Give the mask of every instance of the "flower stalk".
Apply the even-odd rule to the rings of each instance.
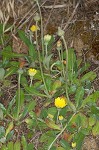
[[[68,124],[67,122],[66,124],[62,130],[61,131],[56,137],[53,141],[48,148],[48,150],[50,150],[53,145],[55,142],[59,137],[60,135],[61,137],[61,135],[65,130],[68,125],[75,115],[77,113],[74,113],[71,117],[69,121],[68,120]]]
[[[20,68],[18,71],[18,94],[17,107],[17,120],[19,120],[20,107],[21,97],[21,89],[20,85],[21,75],[23,74],[23,70]]]

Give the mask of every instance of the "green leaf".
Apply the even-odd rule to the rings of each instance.
[[[89,118],[89,126],[93,126],[96,122],[96,119],[94,115],[91,115]]]
[[[0,35],[4,34],[3,33],[3,25],[4,24],[0,23]]]
[[[3,112],[1,108],[0,109],[0,120],[3,120]]]
[[[14,150],[21,150],[21,146],[19,141],[16,141],[14,145]]]
[[[10,100],[7,110],[8,115],[9,114],[11,110],[13,105],[15,104],[16,100],[15,98],[17,97],[15,95],[11,101]]]
[[[9,142],[7,145],[8,150],[13,150],[13,144],[14,146],[13,142]]]
[[[45,119],[48,115],[47,113],[47,109],[45,108],[43,109],[42,110],[40,116],[40,117]]]
[[[78,127],[80,126],[86,128],[88,125],[87,117],[83,114],[81,113],[79,113],[75,115],[71,121],[71,124],[75,124],[75,122]]]
[[[3,80],[5,73],[5,72],[4,68],[0,68],[0,80]]]
[[[87,73],[81,78],[81,82],[87,81],[88,80],[93,81],[96,77],[96,73],[92,71],[91,71]]]
[[[31,46],[31,44],[30,40],[26,37],[25,32],[21,30],[19,30],[18,33],[21,40],[29,47],[30,44]]]
[[[92,132],[94,136],[98,136],[99,134],[99,121],[97,121],[96,125],[93,127]]]
[[[47,126],[52,129],[61,130],[60,126],[56,124],[55,123],[55,122],[47,118],[45,121]]]
[[[56,148],[56,150],[65,150],[63,147],[58,147],[58,148]],[[68,150],[66,149],[66,150]]]
[[[52,85],[52,78],[48,76],[47,76],[45,80],[48,91],[51,91]]]
[[[62,84],[60,80],[56,80],[56,82],[55,80],[52,86],[52,91],[57,89],[57,88],[61,87],[61,83]]]
[[[32,111],[32,109],[33,111],[36,105],[36,103],[33,99],[32,102],[31,100],[27,106],[27,108],[28,112]]]
[[[74,104],[70,101],[68,101],[68,105],[73,112],[76,112],[76,108]]]
[[[32,42],[31,44],[31,42],[28,38],[27,36],[26,38],[25,32],[21,30],[19,30],[18,33],[20,38],[29,48],[29,56],[31,57],[32,61],[35,61],[37,58],[37,51],[36,51],[34,46]]]
[[[76,103],[76,107],[80,107],[82,103],[84,95],[84,88],[83,87],[79,87],[76,92],[75,99]]]
[[[74,94],[77,88],[76,85],[71,85],[69,89],[69,93],[72,94]]]
[[[14,126],[13,121],[9,123],[7,128],[6,129],[5,138],[7,136],[9,132],[13,129]]]
[[[75,134],[74,141],[76,142],[77,146],[76,145],[76,150],[81,150],[84,138],[85,138],[85,136],[82,132],[78,132],[80,133]]]
[[[2,126],[0,126],[0,140],[5,134],[5,128]]]
[[[21,79],[21,85],[25,86],[29,85],[28,84],[26,77],[25,78],[22,74]]]
[[[98,100],[99,96],[99,91],[95,91],[94,93],[90,95],[86,98],[84,99],[82,103],[82,107],[83,107],[87,104],[93,104]]]
[[[34,120],[29,118],[26,118],[25,121],[27,124],[31,126],[32,125]]]
[[[14,134],[14,130],[11,130],[8,134],[6,138],[7,141],[11,140],[13,138]]]
[[[76,73],[77,69],[76,58],[75,52],[74,54],[74,50],[75,49],[71,48],[69,49],[68,50],[68,70],[72,72],[73,74],[74,70]],[[67,52],[64,52],[64,59],[66,59],[65,53]]]
[[[6,109],[3,104],[0,103],[0,107],[4,113],[5,111],[6,113]]]
[[[16,112],[14,113],[18,115],[17,112],[18,114],[19,113],[24,103],[25,98],[24,97],[24,93],[22,89],[21,88],[19,93],[19,91],[17,91],[16,96],[16,105],[17,113]],[[20,100],[19,98],[20,95]]]
[[[24,103],[25,97],[24,96],[24,92],[21,88],[20,90],[20,107],[22,107]]]
[[[30,44],[29,47],[29,56],[31,56],[31,58],[33,61],[37,60],[37,50],[36,52],[35,48],[33,44]]]
[[[6,80],[7,77],[13,75],[11,74],[16,74],[17,69],[18,68],[12,67],[8,69],[7,70],[4,77]]]
[[[50,52],[51,48],[52,50],[53,44],[55,41],[55,39],[53,35],[52,34],[51,39],[48,44],[48,52]]]
[[[54,116],[57,112],[57,108],[55,107],[50,107],[52,108],[48,108],[48,114],[50,114]]]
[[[27,150],[27,142],[25,136],[23,135],[21,139],[22,147],[24,150]]]
[[[80,75],[86,71],[90,66],[90,64],[89,63],[85,63],[84,66],[81,67],[78,71],[78,76],[80,73]]]
[[[42,150],[45,149],[47,150],[51,143],[52,143],[56,136],[56,132],[51,130],[50,130],[46,132],[41,135],[40,140],[41,143],[45,143],[43,144],[46,145],[46,149],[45,146],[44,147]],[[59,132],[59,131],[58,130],[58,132]]]
[[[9,60],[11,58],[16,57],[14,58],[19,57],[25,57],[27,55],[23,54],[20,54],[12,52],[12,50],[11,46],[7,46],[3,51],[2,53],[3,57],[3,60],[6,60],[4,59]]]
[[[71,150],[69,143],[64,140],[62,140],[60,141],[61,145],[62,146],[67,150]]]
[[[51,69],[50,68],[50,64],[51,58],[53,55],[53,54],[48,55],[50,56],[45,56],[43,62],[44,65],[47,70]]]
[[[26,150],[34,150],[34,144],[30,143],[29,145],[28,143],[28,149]]]
[[[95,115],[99,114],[99,107],[95,106],[97,105],[92,105],[91,108],[91,113],[93,114],[97,114]]]
[[[27,92],[32,95],[44,97],[48,97],[44,94],[40,93],[40,91],[39,91],[33,87],[24,87]]]
[[[2,150],[7,150],[9,149],[5,146],[7,145],[3,145],[1,149]]]

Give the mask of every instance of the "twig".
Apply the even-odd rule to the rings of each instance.
[[[69,6],[65,4],[61,5],[54,5],[46,6],[42,6],[42,8],[44,8],[47,9],[45,8],[50,9],[54,9],[61,8]]]
[[[64,28],[63,29],[63,30],[67,30],[66,29],[70,23],[74,16],[79,5],[81,1],[82,0],[79,0],[75,7],[75,8],[71,16],[68,20]]]
[[[44,28],[44,32],[46,29],[46,27],[50,19],[52,12],[53,12],[56,1],[57,0],[55,0],[51,10],[48,18]]]

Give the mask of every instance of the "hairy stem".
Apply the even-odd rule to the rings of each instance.
[[[69,121],[68,120],[68,124],[67,122],[66,124],[62,130],[61,131],[56,137],[53,141],[48,148],[48,150],[50,150],[54,143],[65,130],[67,126],[75,115],[77,113],[74,113],[71,117]]]

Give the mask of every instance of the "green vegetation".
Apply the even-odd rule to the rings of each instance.
[[[96,77],[96,73],[92,71],[88,72],[89,64],[87,63],[83,64],[82,60],[76,58],[75,52],[73,48],[68,48],[64,36],[64,31],[59,27],[57,33],[60,39],[55,46],[57,57],[55,60],[52,50],[55,40],[53,36],[48,34],[43,37],[43,30],[42,19],[41,15],[37,14],[34,18],[35,24],[30,29],[30,33],[29,37],[23,30],[18,30],[18,37],[27,45],[28,49],[28,54],[23,54],[15,53],[10,45],[4,46],[5,41],[9,38],[5,30],[11,31],[13,27],[6,27],[2,24],[0,24],[0,43],[3,48],[0,53],[1,57],[0,66],[0,81],[1,85],[0,90],[0,95],[4,97],[3,89],[12,85],[11,81],[10,79],[14,77],[17,81],[17,87],[15,87],[16,92],[6,108],[0,102],[0,150],[35,150],[35,144],[33,144],[32,140],[36,132],[40,133],[38,145],[38,150],[80,150],[84,139],[86,135],[92,134],[95,136],[99,135],[99,108],[97,105],[97,101],[99,98],[99,91],[95,91],[92,87],[92,83]]]

